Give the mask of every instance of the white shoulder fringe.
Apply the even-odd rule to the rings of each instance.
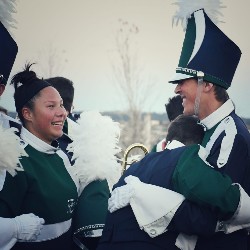
[[[10,128],[4,129],[0,124],[0,170],[4,170],[8,171],[13,177],[18,169],[18,171],[23,170],[23,169],[20,164],[19,159],[23,156],[28,156],[27,154],[21,146],[20,143],[21,139],[14,133],[16,129],[14,128]]]
[[[82,112],[80,117],[77,121],[78,126],[72,127],[71,136],[73,142],[69,144],[67,149],[74,154],[73,155],[75,172],[80,180],[81,191],[86,185],[95,180],[102,180],[107,179],[110,189],[116,183],[121,175],[121,165],[118,161],[117,154],[122,150],[118,145],[120,134],[120,128],[119,123],[113,121],[110,117],[101,115],[99,112],[93,111]]]

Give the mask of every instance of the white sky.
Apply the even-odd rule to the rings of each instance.
[[[118,26],[119,18],[135,24],[139,27],[139,33],[137,37],[137,43],[139,59],[144,68],[145,80],[152,77],[156,83],[145,107],[145,111],[165,112],[164,105],[170,97],[174,95],[174,86],[168,83],[168,80],[173,74],[178,62],[184,35],[181,26],[172,27],[172,17],[176,9],[171,0],[38,0],[18,0],[16,8],[18,13],[14,16],[17,21],[17,29],[13,30],[14,37],[19,47],[19,51],[12,71],[11,76],[23,69],[25,63],[29,61],[36,61],[39,65],[32,67],[38,74],[45,77],[43,69],[47,51],[50,47],[57,52],[58,60],[57,75],[68,77],[73,81],[76,90],[74,106],[76,110],[87,110],[110,111],[125,110],[126,108],[113,81],[110,58],[115,48],[115,31]],[[250,39],[249,18],[250,0],[223,0],[227,7],[223,11],[223,22],[218,26],[242,49],[242,57],[229,92],[231,97],[235,103],[237,113],[244,117],[250,117],[249,99],[250,87],[248,76],[250,61]],[[9,86],[0,100],[0,105],[6,107],[10,110],[14,110],[14,104],[12,94],[12,90]]]

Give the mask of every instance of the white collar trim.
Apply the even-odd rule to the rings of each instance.
[[[175,140],[173,140],[169,142],[168,143],[165,148],[170,150],[173,149],[185,146],[184,144],[179,141]]]
[[[27,143],[37,150],[41,152],[48,153],[48,154],[52,154],[56,153],[57,150],[59,150],[59,148],[54,147],[46,143],[28,131],[26,128],[22,127],[20,138],[24,140],[23,141]]]
[[[211,114],[199,122],[207,129],[211,129],[213,127],[222,120],[230,114],[235,108],[233,103],[231,99],[229,99],[219,108]]]

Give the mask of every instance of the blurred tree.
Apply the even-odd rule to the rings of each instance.
[[[38,63],[37,64],[37,68],[38,68],[37,72],[44,78],[48,78],[57,76],[62,74],[65,65],[68,61],[66,57],[66,52],[63,48],[62,50],[57,48],[54,44],[50,42],[44,48],[39,51],[38,52],[37,59],[33,60]]]
[[[115,34],[115,55],[117,56],[112,59],[111,63],[114,76],[114,80],[120,92],[119,97],[125,101],[127,108],[127,114],[129,118],[127,126],[123,128],[121,136],[121,141],[124,147],[126,147],[135,142],[145,143],[150,135],[148,130],[143,129],[147,127],[143,120],[142,113],[143,109],[146,104],[149,95],[152,95],[153,81],[147,78],[143,70],[143,68],[138,59],[138,51],[136,42],[136,38],[139,33],[139,28],[135,24],[119,19],[119,27]]]

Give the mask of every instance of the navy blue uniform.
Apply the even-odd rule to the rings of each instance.
[[[178,249],[175,245],[175,241],[180,231],[187,234],[195,234],[208,236],[214,233],[217,219],[215,215],[206,208],[202,209],[188,201],[184,201],[177,211],[176,215],[169,226],[169,230],[163,234],[154,238],[152,238],[146,233],[140,229],[130,206],[120,209],[113,213],[108,213],[107,219],[101,240],[98,249],[99,250],[110,249],[108,250],[119,249],[174,249]],[[126,176],[131,175],[138,176],[142,182],[148,183],[173,190],[172,180],[172,176],[178,161],[180,157],[188,147],[183,147],[172,150],[167,150],[157,153],[151,153],[147,155],[139,162],[132,165],[125,173],[114,187],[115,188],[125,184],[124,179]]]

